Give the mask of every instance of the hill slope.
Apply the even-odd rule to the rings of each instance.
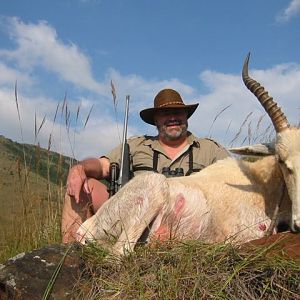
[[[38,175],[46,179],[51,181],[53,183],[57,183],[62,180],[66,179],[66,177],[69,167],[73,160],[71,158],[67,157],[55,152],[49,151],[40,147],[37,145],[22,144],[15,142],[0,135],[0,166],[3,171],[9,171],[10,173],[14,173],[14,171],[20,171],[20,167],[21,168],[27,167],[30,173]],[[25,164],[23,163],[25,158]]]
[[[44,208],[51,206],[53,201],[59,201],[60,205],[55,205],[56,214],[60,214],[58,210],[61,204],[64,186],[69,168],[72,161],[69,157],[66,157],[54,152],[45,150],[36,145],[22,144],[15,142],[0,135],[0,204],[3,212],[0,216],[0,224],[1,228],[11,230],[11,227],[16,224],[16,218],[20,218],[24,215],[28,216],[32,214],[34,217],[37,213],[42,217]],[[4,240],[3,230],[0,236],[0,247]]]

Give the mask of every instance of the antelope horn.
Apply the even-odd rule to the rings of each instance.
[[[246,86],[256,97],[264,108],[267,113],[271,119],[277,133],[282,131],[291,126],[290,125],[287,119],[281,109],[273,99],[273,98],[269,96],[267,90],[266,92],[263,86],[262,86],[248,75],[248,67],[250,56],[250,51],[245,60],[243,67],[242,75],[243,81]]]

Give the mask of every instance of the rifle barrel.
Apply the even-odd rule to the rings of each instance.
[[[127,149],[125,149],[127,142],[127,133],[128,119],[129,103],[130,97],[128,94],[126,97],[125,111],[124,122],[123,132],[122,145],[121,161],[120,170],[120,172],[118,182],[119,189],[124,184],[125,177],[123,181],[124,172],[125,156],[124,157],[125,151]],[[129,180],[125,181],[125,182],[126,183]]]

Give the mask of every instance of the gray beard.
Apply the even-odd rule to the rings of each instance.
[[[178,140],[184,136],[186,136],[187,132],[187,128],[188,128],[187,124],[182,124],[179,130],[174,133],[174,131],[173,130],[173,134],[169,134],[166,129],[166,126],[157,127],[158,130],[160,135],[166,140],[169,141],[174,141]]]

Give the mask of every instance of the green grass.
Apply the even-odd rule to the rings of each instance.
[[[0,136],[0,204],[3,212],[0,217],[0,262],[18,253],[31,250],[51,243],[60,242],[61,238],[60,233],[60,224],[62,204],[64,192],[64,186],[69,167],[68,162],[69,158],[65,157],[53,152],[42,149],[34,145],[23,145]],[[24,156],[26,160],[26,164],[24,164]]]
[[[103,249],[95,244],[83,247],[83,253],[86,263],[85,269],[76,287],[78,292],[78,299],[222,299],[300,299],[300,264],[290,259],[277,256],[269,257],[268,252],[276,247],[275,244],[267,249],[259,247],[255,250],[238,248],[229,244],[207,245],[196,241],[174,242],[170,241],[153,247],[138,247],[136,252],[119,260],[107,257]]]
[[[44,245],[61,241],[60,229],[62,205],[65,191],[64,186],[69,169],[73,162],[73,159],[51,151],[52,141],[52,135],[57,118],[60,118],[60,128],[66,130],[71,147],[72,143],[70,137],[70,127],[73,123],[76,132],[79,119],[81,119],[80,115],[81,105],[79,105],[75,117],[69,109],[68,104],[65,94],[63,102],[57,104],[55,114],[51,125],[52,129],[48,141],[48,145],[47,149],[40,148],[38,142],[38,136],[46,121],[46,115],[38,125],[38,119],[36,113],[34,121],[34,141],[33,145],[22,144],[14,142],[0,135],[0,204],[2,208],[2,213],[0,219],[1,232],[0,235],[0,262],[4,261],[8,258],[18,253],[40,247]],[[15,102],[20,130],[21,140],[24,141],[18,94],[17,81],[15,84]],[[87,124],[93,107],[91,107],[84,123],[83,130]]]

